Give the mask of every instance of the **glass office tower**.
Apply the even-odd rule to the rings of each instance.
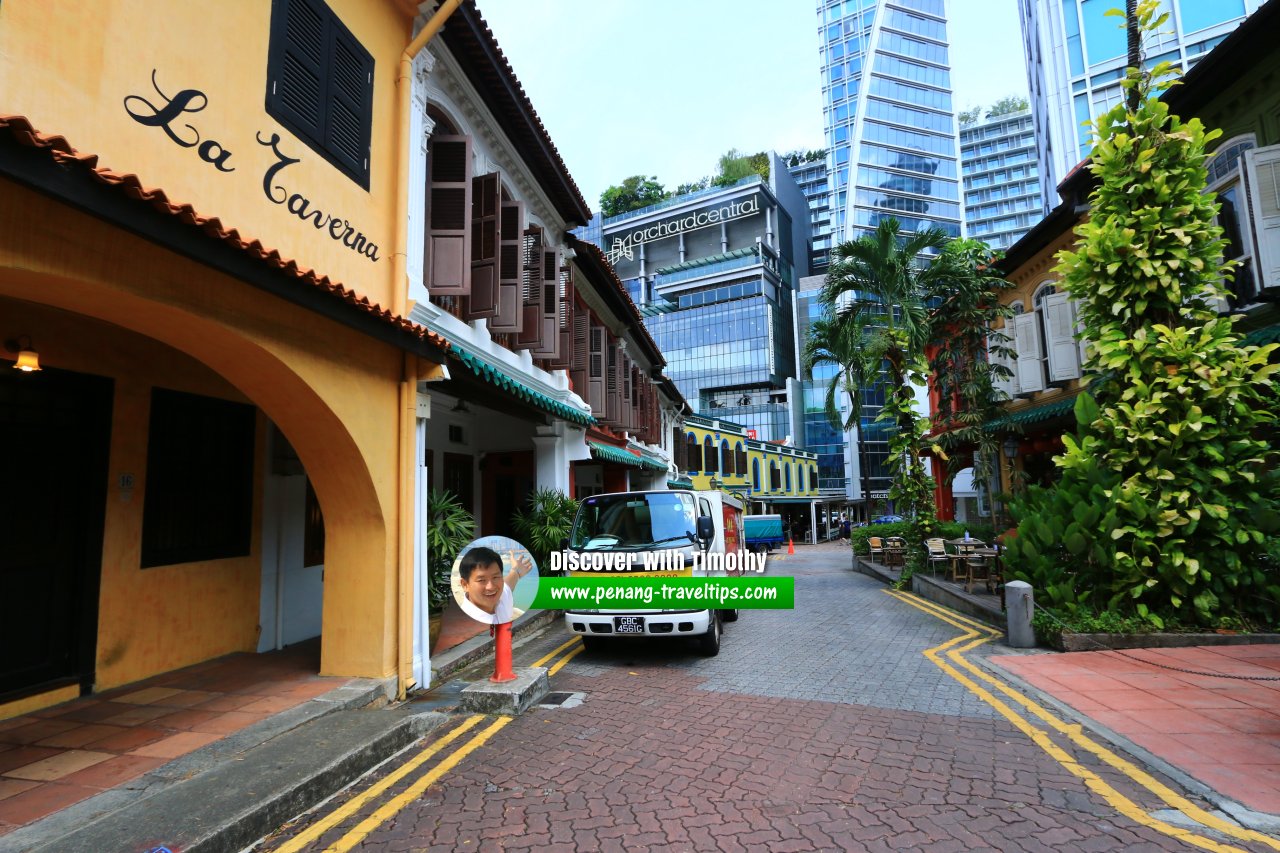
[[[892,215],[907,232],[937,226],[957,237],[962,233],[956,125],[951,92],[945,0],[820,0],[821,56],[833,235],[842,240],[855,239]]]
[[[1127,40],[1120,18],[1105,15],[1108,9],[1125,6],[1117,0],[1018,0],[1031,101],[1041,173],[1045,214],[1060,202],[1055,187],[1089,152],[1089,129],[1084,123],[1104,113],[1122,100],[1121,80],[1127,58]],[[1161,0],[1162,10],[1171,16],[1159,32],[1144,40],[1144,52],[1148,65],[1168,60],[1189,68],[1235,29],[1245,18],[1263,4],[1264,0]]]
[[[830,250],[832,243],[855,239],[874,229],[885,218],[894,217],[906,233],[935,226],[956,237],[963,234],[957,129],[951,90],[946,0],[818,0],[828,180],[830,236],[813,250],[815,257]],[[823,412],[825,376],[802,377],[804,445],[819,452],[819,477],[824,486],[842,485],[849,499],[860,500],[864,490],[861,468],[868,468],[870,492],[876,497],[888,487],[883,461],[887,455],[887,440],[874,428],[846,434],[831,428]],[[815,281],[802,283],[797,299],[798,337],[807,329],[806,319],[818,310]],[[873,389],[863,389],[865,422],[874,419],[884,399]],[[844,474],[837,478],[832,467],[837,456],[843,459]],[[871,436],[860,449],[858,435]]]

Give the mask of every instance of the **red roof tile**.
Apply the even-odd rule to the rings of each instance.
[[[427,342],[447,351],[449,347],[447,340],[423,326],[382,307],[336,281],[281,255],[279,251],[263,245],[259,240],[243,236],[237,229],[225,227],[219,218],[202,216],[189,204],[172,201],[161,187],[146,187],[136,174],[118,172],[98,165],[98,156],[77,151],[63,136],[40,133],[24,116],[0,115],[0,128],[22,144],[46,151],[58,164],[83,166],[89,176],[103,184],[114,187],[130,198],[150,204],[153,208],[201,231],[209,237],[224,242],[269,266],[295,278],[301,283],[313,287],[340,299],[355,310],[371,315],[416,339]]]

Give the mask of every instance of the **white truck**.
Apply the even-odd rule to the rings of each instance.
[[[671,490],[600,494],[582,499],[566,548],[579,555],[598,551],[621,552],[679,552],[686,566],[692,566],[694,553],[740,553],[742,546],[742,504],[738,499],[718,491]],[[615,638],[688,636],[696,639],[697,647],[706,657],[719,654],[722,623],[737,621],[737,610],[642,610],[576,609],[565,612],[565,626],[573,633],[581,635],[588,650]],[[688,568],[683,573],[689,576],[723,575],[724,571],[717,572]],[[654,576],[637,565],[634,575]]]

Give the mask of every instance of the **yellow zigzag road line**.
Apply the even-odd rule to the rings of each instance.
[[[1115,789],[1095,773],[1081,765],[1040,730],[991,693],[939,657],[938,652],[959,642],[968,641],[963,648],[951,652],[948,656],[970,670],[972,666],[957,655],[961,652],[970,650],[988,641],[994,634],[983,636],[971,627],[919,604],[910,597],[888,590],[890,595],[963,631],[965,635],[924,651],[924,656],[953,678],[993,707],[1069,772],[1083,780],[1088,787],[1100,796],[1119,812],[1134,821],[1189,844],[1217,853],[1243,853],[1239,849],[1201,836],[1151,817],[1138,805]]]
[[[444,747],[484,719],[483,715],[474,715],[378,782],[311,826],[305,831],[274,850],[273,853],[295,853],[341,822],[354,814],[368,802],[381,794],[402,779]]]
[[[1244,828],[1213,815],[1171,789],[1138,767],[1085,735],[1079,724],[1067,724],[1037,703],[954,652],[949,652],[948,657],[1023,706],[1074,742],[1154,794],[1171,807],[1181,811],[1190,818],[1225,835],[1243,840],[1259,842],[1280,851],[1280,842],[1270,836]],[[958,627],[976,628],[988,633],[988,639],[1000,636],[1001,632],[954,613],[943,611],[938,605],[898,593],[898,598],[926,610]]]
[[[486,729],[472,738],[464,745],[398,795],[387,802],[328,848],[325,853],[344,853],[363,841],[369,834],[421,796],[423,792],[467,756],[486,742],[493,734],[512,721],[512,717],[501,717]]]

